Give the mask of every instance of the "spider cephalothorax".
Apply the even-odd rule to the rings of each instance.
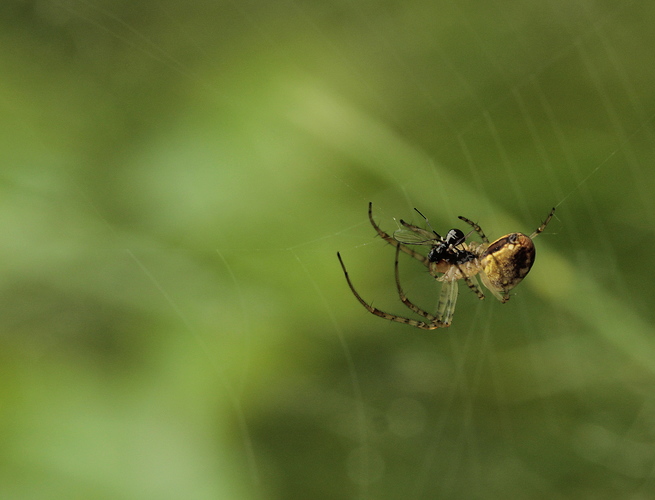
[[[485,299],[477,279],[478,274],[486,288],[490,290],[497,299],[504,303],[510,299],[509,292],[523,280],[530,270],[534,262],[536,251],[532,240],[543,231],[553,216],[555,208],[551,210],[545,221],[529,236],[521,233],[510,233],[490,243],[480,225],[460,215],[459,219],[470,225],[481,238],[482,243],[474,242],[466,243],[467,236],[460,229],[451,229],[444,238],[431,228],[427,219],[420,212],[416,210],[426,221],[429,231],[400,220],[404,229],[400,229],[391,236],[380,229],[373,219],[371,202],[369,204],[369,219],[373,227],[381,237],[396,247],[395,272],[397,291],[403,304],[427,320],[421,321],[391,314],[382,311],[365,302],[355,289],[339,253],[337,254],[350,289],[357,299],[369,312],[389,320],[428,330],[450,326],[457,299],[457,280],[464,280],[468,286],[480,299]],[[433,277],[443,283],[436,312],[434,315],[427,312],[412,303],[405,295],[400,284],[398,269],[398,259],[400,251],[412,256],[426,266]],[[406,245],[422,245],[431,246],[426,257]]]

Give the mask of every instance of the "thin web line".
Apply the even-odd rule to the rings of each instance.
[[[221,382],[235,413],[243,442],[249,468],[250,475],[252,482],[256,485],[260,484],[260,477],[252,439],[250,433],[243,409],[239,399],[226,379],[224,372],[218,365],[207,344],[191,322],[170,295],[156,278],[141,261],[131,250],[127,249],[126,252],[130,256],[159,293],[169,305],[195,341],[208,362]]]
[[[331,306],[324,293],[309,271],[304,263],[293,249],[289,248],[288,250],[294,257],[303,270],[308,280],[310,281],[315,292],[323,303],[338,339],[347,365],[354,397],[356,404],[356,411],[358,419],[360,436],[363,453],[364,462],[363,467],[365,480],[357,483],[361,489],[360,493],[360,497],[364,499],[368,498],[368,485],[369,481],[365,479],[370,476],[370,470],[369,455],[366,451],[368,442],[368,431],[366,421],[366,414],[365,410],[362,390],[353,356],[343,331],[339,324]]]

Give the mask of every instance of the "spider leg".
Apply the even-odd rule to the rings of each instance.
[[[461,216],[458,216],[458,218],[473,227],[473,228],[478,234],[485,243],[489,243],[489,241],[487,237],[478,224],[465,217]]]
[[[424,317],[430,321],[431,323],[438,324],[441,326],[447,326],[440,322],[438,317],[431,314],[425,311],[411,302],[407,297],[404,292],[400,283],[399,272],[399,249],[400,248],[396,247],[395,266],[395,278],[398,292],[400,300],[402,301],[404,305],[417,314]]]
[[[398,248],[405,253],[418,260],[424,265],[429,268],[430,264],[429,260],[423,255],[419,253],[404,245],[396,240],[391,236],[382,230],[375,222],[373,218],[372,209],[372,202],[370,202],[368,211],[369,219],[371,224],[380,236],[389,243]]]
[[[490,290],[495,297],[502,303],[506,303],[510,298],[510,296],[508,292],[499,291],[490,281],[484,271],[480,271],[480,277],[482,281],[486,288]]]
[[[479,283],[476,276],[469,277],[464,275],[464,280],[467,285],[478,297],[478,298],[482,300],[486,297],[479,287]]]
[[[531,240],[532,239],[542,232],[546,227],[552,218],[554,214],[556,208],[552,208],[551,212],[549,214],[546,219],[530,236]]]
[[[350,279],[344,263],[339,253],[337,255],[344,273],[344,275],[352,292],[361,304],[371,313],[382,318],[395,322],[406,324],[425,330],[433,330],[445,325],[437,323],[419,321],[387,313],[376,308],[364,301],[363,299],[355,289]]]

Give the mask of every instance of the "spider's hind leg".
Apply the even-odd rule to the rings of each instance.
[[[530,235],[530,238],[533,239],[539,234],[544,231],[546,227],[552,218],[554,214],[555,210],[554,206],[544,222]]]
[[[485,298],[484,294],[481,290],[479,282],[476,276],[469,277],[465,275],[464,280],[473,293],[475,293],[481,300]]]

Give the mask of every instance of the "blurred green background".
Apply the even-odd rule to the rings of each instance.
[[[423,1],[188,1],[5,0],[0,10],[1,195],[0,498],[207,499],[652,498],[655,494],[655,376],[654,286],[655,3],[627,1],[431,2]],[[443,235],[462,214],[478,222],[492,239],[512,231],[532,232],[555,205],[556,217],[537,241],[536,266],[505,306],[489,297],[481,302],[462,285],[452,327],[427,333],[367,314],[348,290],[335,254],[339,250],[362,297],[388,312],[407,314],[395,293],[392,249],[376,236],[365,215],[370,200],[380,227],[393,232],[400,218],[420,223],[417,206]],[[439,289],[419,264],[403,258],[400,271],[408,296],[431,311]]]

